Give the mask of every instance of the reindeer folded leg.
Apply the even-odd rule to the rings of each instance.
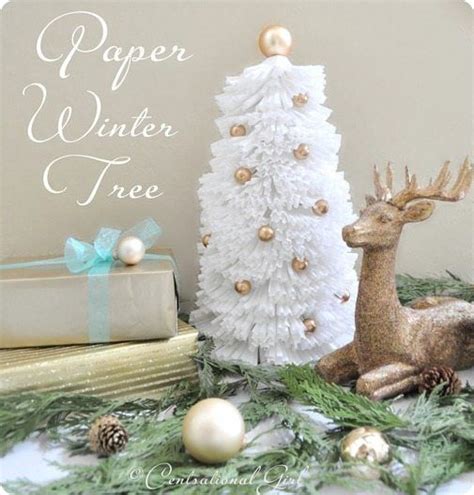
[[[412,391],[417,385],[419,372],[418,368],[404,363],[395,363],[383,366],[363,374],[357,381],[356,388],[357,392],[375,400],[379,400],[392,397]]]
[[[317,364],[315,369],[320,375],[328,381],[336,383],[345,383],[359,376],[357,362],[356,364],[355,353],[353,343],[350,343],[337,350],[321,358]]]

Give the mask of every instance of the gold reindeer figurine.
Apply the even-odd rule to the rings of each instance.
[[[435,365],[443,365],[458,369],[464,369],[474,365],[474,304],[451,297],[429,297],[416,300],[408,307],[403,307],[398,300],[395,279],[395,263],[398,244],[403,226],[407,223],[423,221],[430,217],[434,209],[434,200],[455,202],[463,199],[471,184],[473,175],[472,165],[466,159],[461,167],[457,178],[451,188],[446,190],[450,181],[449,162],[444,164],[435,180],[425,187],[420,187],[415,176],[406,171],[406,186],[396,194],[392,194],[393,174],[390,163],[387,168],[385,184],[376,168],[374,174],[376,196],[367,196],[367,206],[357,221],[343,228],[343,240],[351,247],[358,247],[364,249],[355,317],[356,328],[353,342],[323,357],[316,366],[316,371],[329,381],[343,383],[357,378],[356,391],[375,399],[387,398],[410,391],[416,386],[419,373],[423,368]]]

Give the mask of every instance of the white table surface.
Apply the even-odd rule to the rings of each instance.
[[[0,459],[0,494],[5,493],[1,486],[4,481],[23,477],[39,483],[46,483],[66,475],[63,471],[50,464],[52,461],[64,463],[87,465],[92,465],[98,462],[96,455],[69,456],[67,452],[60,447],[52,447],[48,445],[44,437],[30,439],[18,444],[4,457]],[[437,495],[474,495],[474,471],[463,475],[445,484],[438,489]],[[291,432],[280,430],[268,435],[263,435],[253,449],[262,450],[267,447],[284,444],[290,440]],[[272,419],[263,422],[245,436],[248,440],[272,428]],[[321,495],[341,495],[352,493],[338,487],[326,487],[321,491]],[[474,383],[474,370],[459,372],[462,381],[469,380],[470,384]],[[327,421],[320,415],[308,412],[312,419],[323,428]],[[231,399],[235,404],[247,398],[243,393]],[[403,399],[396,402],[396,407],[404,408],[410,401]],[[297,406],[299,410],[307,411],[307,407]],[[377,489],[374,493],[382,495],[381,489]],[[363,495],[359,491],[357,495]]]

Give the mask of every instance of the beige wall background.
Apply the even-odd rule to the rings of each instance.
[[[343,136],[339,163],[351,184],[355,209],[362,207],[364,194],[371,191],[371,165],[392,161],[400,182],[405,163],[426,181],[447,158],[457,166],[472,149],[472,47],[473,32],[471,8],[460,0],[426,1],[262,1],[229,0],[225,1],[13,1],[2,10],[1,256],[59,254],[68,235],[91,239],[99,226],[107,225],[125,228],[151,214],[164,228],[162,244],[173,247],[180,267],[184,300],[194,299],[198,268],[197,250],[199,211],[197,196],[198,178],[209,169],[210,144],[219,137],[213,121],[219,114],[213,98],[222,90],[225,76],[238,74],[243,68],[263,60],[255,45],[262,26],[277,22],[289,27],[294,37],[293,64],[324,64],[327,71],[327,105],[334,110],[331,119]],[[149,51],[155,46],[179,44],[194,56],[186,62],[134,63],[122,87],[114,93],[109,89],[116,67],[101,61],[102,50],[73,58],[68,79],[58,78],[58,64],[41,62],[35,51],[36,39],[45,25],[59,14],[79,10],[93,11],[106,20],[109,32],[104,48],[112,44],[126,47],[142,45]],[[445,269],[473,281],[474,253],[473,192],[459,204],[440,204],[432,218],[426,223],[406,226],[399,252],[398,271],[417,275],[442,274]],[[26,134],[27,125],[40,100],[39,92],[22,93],[24,86],[37,81],[47,86],[48,100],[38,122],[38,132],[51,133],[60,111],[68,104],[74,108],[69,131],[79,132],[92,117],[91,98],[84,92],[89,88],[101,96],[104,117],[114,122],[130,122],[130,118],[146,106],[156,122],[167,122],[180,132],[172,138],[100,138],[91,135],[76,144],[66,144],[56,139],[43,144],[31,143]],[[68,192],[54,196],[44,189],[41,178],[45,166],[56,157],[69,153],[85,154],[105,157],[131,155],[131,163],[106,176],[95,201],[88,207],[79,207],[74,200],[86,196],[97,176],[98,168],[79,160],[57,169],[53,179],[57,186],[68,185]],[[154,200],[114,199],[106,196],[113,184],[158,184],[165,194]],[[54,54],[66,53],[72,28],[79,23],[70,21],[51,32],[46,46]],[[83,22],[92,37],[97,24]]]

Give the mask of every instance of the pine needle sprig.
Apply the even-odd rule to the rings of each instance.
[[[355,394],[337,385],[326,382],[322,377],[318,376],[310,365],[302,366],[289,365],[281,369],[280,374],[283,382],[294,397],[299,400],[314,407],[316,411],[326,416],[340,426],[351,428],[369,425],[384,430],[405,426],[406,422],[393,412],[386,402],[375,402],[363,396]]]
[[[396,279],[397,283],[397,290],[399,298],[402,304],[407,304],[416,298],[428,296],[447,296],[460,298],[470,302],[474,302],[474,284],[465,282],[458,277],[447,271],[449,277],[441,278],[419,278],[408,275],[397,275]]]

